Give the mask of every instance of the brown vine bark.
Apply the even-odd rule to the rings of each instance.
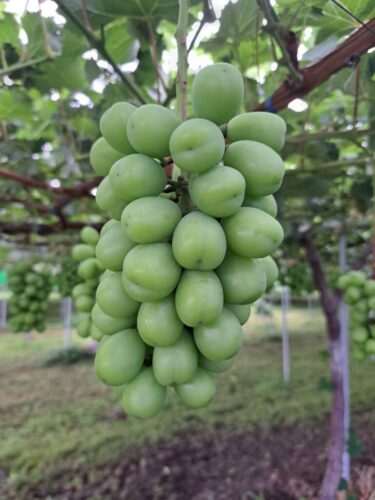
[[[314,64],[300,70],[302,77],[302,82],[294,82],[290,79],[285,81],[272,95],[268,100],[258,105],[254,110],[268,110],[272,109],[275,112],[284,109],[293,100],[304,96],[323,83],[342,68],[354,65],[358,62],[359,56],[371,48],[375,46],[375,36],[373,32],[375,29],[375,17],[366,24],[370,29],[363,27],[359,28],[334,50]]]
[[[59,222],[47,224],[19,223],[20,224],[12,223],[6,223],[0,222],[0,234],[6,234],[10,235],[25,234],[35,233],[41,235],[45,235],[59,233],[65,230],[80,230],[86,226],[91,226],[99,230],[100,230],[103,224],[101,223],[95,223],[75,221],[70,221],[64,217],[64,221],[60,220]]]
[[[70,187],[51,187],[48,183],[19,174],[16,173],[5,168],[0,168],[0,177],[4,177],[18,183],[29,187],[43,190],[51,193],[60,195],[61,194],[72,197],[81,197],[86,196],[91,197],[92,195],[90,191],[95,187],[97,187],[102,179],[102,177],[97,177]]]
[[[332,400],[331,429],[327,463],[325,472],[319,495],[319,500],[335,500],[342,470],[342,458],[345,447],[345,433],[343,415],[344,411],[343,368],[340,340],[340,326],[338,314],[339,300],[329,289],[325,279],[324,272],[321,260],[317,250],[314,245],[310,234],[306,231],[301,234],[300,241],[305,250],[306,258],[311,269],[315,285],[320,294],[320,301],[326,320],[327,335],[329,344],[330,356],[332,391]]]

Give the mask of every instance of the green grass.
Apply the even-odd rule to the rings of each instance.
[[[229,431],[251,428],[255,426],[271,426],[319,418],[329,412],[331,392],[317,388],[321,380],[329,377],[329,371],[323,319],[316,309],[310,318],[305,310],[293,309],[290,313],[291,383],[286,387],[282,382],[281,345],[279,335],[270,338],[270,317],[254,315],[246,326],[246,342],[231,371],[217,377],[217,394],[213,403],[207,408],[195,411],[181,407],[171,390],[165,411],[151,421],[118,418],[119,401],[115,392],[102,384],[95,378],[91,361],[72,365],[43,367],[43,361],[50,350],[62,347],[62,329],[57,326],[28,342],[20,336],[0,334],[0,372],[2,389],[0,395],[0,468],[7,470],[13,483],[45,481],[58,471],[74,467],[89,468],[124,456],[135,447],[165,439],[177,439],[177,435],[204,429],[223,428]],[[351,394],[353,412],[366,411],[374,419],[375,394],[373,390],[373,362],[352,362]],[[279,310],[275,312],[275,332],[280,330]],[[78,346],[88,342],[75,337],[74,341]]]

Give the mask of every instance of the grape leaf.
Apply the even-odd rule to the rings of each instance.
[[[11,44],[15,49],[19,50],[21,46],[19,38],[19,26],[14,18],[11,14],[7,13],[2,13],[0,17],[0,43],[1,45],[6,43]]]

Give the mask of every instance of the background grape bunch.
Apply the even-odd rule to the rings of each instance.
[[[52,275],[48,269],[42,269],[31,261],[27,262],[21,262],[13,265],[9,272],[9,287],[12,293],[12,296],[9,302],[9,310],[11,318],[9,324],[11,331],[15,333],[35,331],[42,332],[46,330],[46,323],[45,318],[49,307],[48,302],[48,298],[52,288]]]
[[[258,299],[277,279],[278,269],[271,255],[283,240],[283,230],[276,218],[277,208],[273,193],[279,189],[284,175],[284,165],[278,153],[284,144],[286,125],[280,117],[267,113],[238,113],[242,104],[244,89],[242,76],[232,64],[220,63],[205,68],[196,75],[192,87],[193,118],[182,122],[174,112],[152,103],[137,108],[126,102],[116,103],[104,113],[100,121],[101,138],[93,145],[90,156],[93,169],[104,178],[98,188],[96,199],[98,206],[112,217],[102,228],[95,255],[105,271],[98,287],[92,315],[93,324],[104,334],[94,361],[97,375],[103,382],[112,386],[123,386],[122,399],[125,411],[130,415],[142,418],[152,417],[164,407],[168,386],[172,386],[180,400],[189,407],[198,408],[209,404],[215,392],[214,374],[229,369],[243,342],[242,325],[249,319],[251,303]],[[173,176],[166,174],[173,162]]]
[[[78,262],[76,261],[69,255],[61,259],[60,264],[60,268],[59,272],[57,276],[58,289],[60,293],[63,298],[71,297],[73,289],[81,280],[77,273],[78,267]]]
[[[366,356],[375,355],[375,280],[371,279],[367,279],[365,274],[361,271],[351,271],[341,276],[337,282],[337,287],[344,292],[343,298],[349,307],[350,319],[349,326],[354,344],[354,354],[357,359],[365,359]]]
[[[80,236],[82,242],[74,246],[72,250],[72,257],[78,264],[77,275],[81,282],[74,286],[72,292],[75,308],[79,313],[77,325],[77,333],[82,337],[91,337],[96,340],[100,340],[103,335],[101,331],[96,328],[91,319],[91,312],[95,303],[95,293],[98,286],[100,277],[102,273],[102,269],[98,261],[95,256],[95,248],[99,238],[99,234],[97,230],[88,226],[81,229]]]

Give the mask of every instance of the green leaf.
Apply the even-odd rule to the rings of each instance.
[[[317,140],[313,141],[309,141],[305,147],[305,155],[309,158],[317,162],[325,162],[334,161],[339,158],[339,151],[335,143],[322,140]]]
[[[103,94],[103,99],[105,103],[105,107],[104,107],[103,111],[108,108],[113,104],[119,101],[127,100],[127,101],[131,100],[130,96],[124,86],[120,83],[116,84],[110,84],[105,87]]]
[[[70,30],[65,28],[62,33],[62,56],[67,57],[75,58],[90,48],[87,43],[85,38]]]
[[[139,64],[134,74],[135,80],[138,85],[147,86],[152,86],[155,81],[155,71],[150,52],[148,49],[144,51],[140,51],[138,55]]]
[[[20,91],[17,91],[9,89],[2,89],[0,93],[0,120],[10,121],[15,120],[31,119],[32,115],[32,110],[30,101],[26,95]]]
[[[91,25],[95,28],[119,18],[120,17],[127,17],[141,20],[152,19],[157,22],[163,19],[168,19],[176,21],[178,14],[178,2],[174,0],[86,0],[85,5]],[[80,0],[67,0],[63,3],[83,21]],[[196,0],[192,3],[198,3]]]
[[[333,388],[331,381],[325,377],[321,377],[318,382],[317,385],[317,389],[321,391],[325,391],[332,392]]]
[[[283,196],[287,198],[290,197],[303,198],[307,200],[314,197],[321,198],[327,195],[331,184],[332,183],[321,176],[308,174],[307,173],[299,172],[301,173],[288,175],[284,177],[283,185],[280,190]]]
[[[22,21],[23,27],[27,34],[28,40],[27,47],[27,51],[30,57],[36,57],[46,55],[46,51],[43,31],[40,16],[36,13],[32,13],[28,12],[23,16]],[[61,50],[60,38],[56,35],[57,28],[51,19],[45,18],[45,22],[47,31],[48,41],[53,51],[59,53]]]
[[[41,90],[45,92],[50,89],[60,90],[64,88],[74,90],[78,90],[87,86],[87,81],[85,69],[85,60],[79,57],[74,60],[69,57],[61,56],[53,60],[42,64],[39,68],[41,73],[35,77],[35,83]]]
[[[85,67],[86,75],[89,81],[90,82],[91,82],[99,77],[102,73],[100,68],[97,64],[95,60],[91,59],[89,59],[85,61]]]
[[[21,46],[19,38],[19,26],[14,18],[11,14],[7,13],[3,13],[0,18],[0,44],[2,45],[7,43],[10,44],[17,49],[20,49]]]
[[[215,54],[216,59],[225,60],[228,58],[234,59],[242,68],[248,67],[250,62],[256,60],[250,57],[250,53],[255,53],[254,45],[254,41],[249,39],[256,34],[256,23],[259,10],[256,0],[238,0],[238,3],[228,3],[222,12],[220,20],[220,28],[216,36],[206,42],[201,43],[201,47]],[[241,42],[247,44],[240,47]]]
[[[339,491],[348,491],[348,483],[346,479],[342,478],[341,478],[339,483],[338,490]]]
[[[126,20],[121,19],[107,26],[105,30],[105,46],[108,51],[116,63],[123,64],[134,60],[137,54],[139,43],[136,42],[129,33],[128,24]]]
[[[220,36],[224,37],[228,42],[232,41],[232,43],[239,40],[253,35],[256,27],[256,20],[258,12],[258,5],[256,0],[238,0],[238,3],[228,3],[226,7],[223,9],[220,21]]]
[[[351,458],[355,458],[359,456],[364,450],[364,448],[362,444],[359,440],[355,431],[352,427],[349,431],[349,436],[347,444],[347,449],[349,454]]]
[[[86,138],[90,139],[95,140],[98,134],[98,125],[89,118],[85,116],[77,116],[71,121],[73,128],[76,132],[80,138]]]

